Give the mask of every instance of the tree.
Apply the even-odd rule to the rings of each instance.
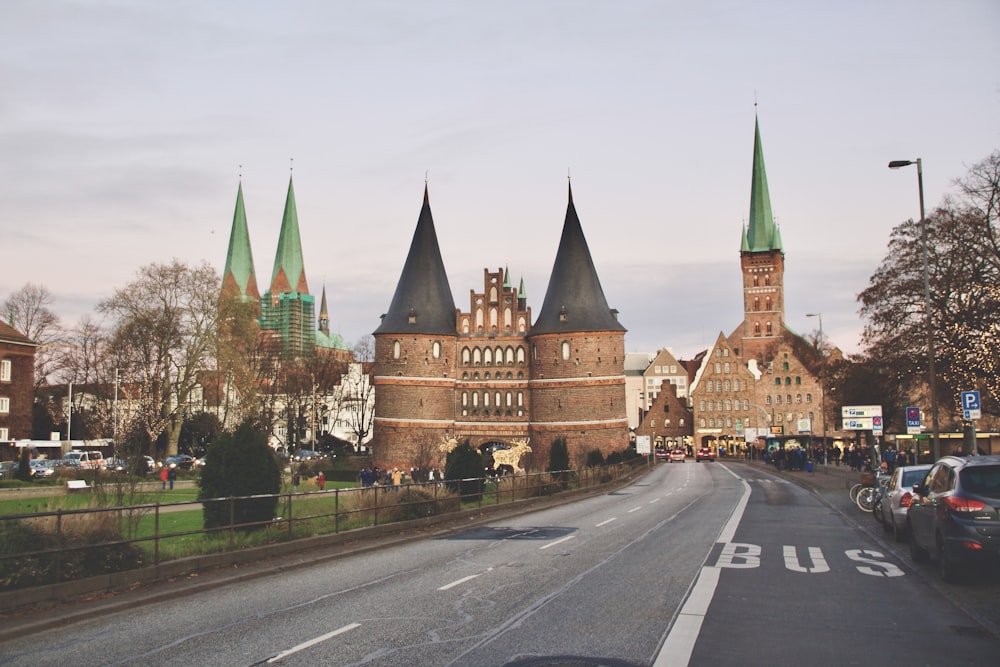
[[[233,433],[223,433],[209,446],[202,472],[198,499],[204,501],[219,498],[239,498],[232,504],[233,524],[238,525],[256,523],[265,525],[273,519],[277,506],[281,480],[281,470],[273,451],[267,444],[267,437],[260,428],[248,419]],[[206,529],[230,526],[230,501],[204,502],[203,522]],[[247,496],[266,496],[253,498]]]
[[[262,380],[270,367],[260,330],[256,305],[252,302],[224,296],[220,300],[216,357],[218,369],[224,389],[221,408],[221,422],[226,426],[238,424],[249,418],[258,418],[262,407],[260,391]]]
[[[484,463],[481,455],[467,440],[447,453],[444,475],[450,488],[457,488],[463,500],[478,499],[481,495],[481,489],[480,482],[484,472]]]
[[[564,438],[556,438],[553,442],[549,455],[549,463],[548,470],[552,472],[568,470],[570,465],[568,449],[567,444]]]
[[[966,178],[958,181],[959,195],[950,197],[925,220],[927,239],[927,262],[929,277],[931,327],[935,341],[936,389],[942,399],[939,417],[944,427],[953,430],[958,413],[958,391],[980,388],[984,413],[1000,416],[1000,247],[997,212],[1000,195],[1000,150],[995,152],[971,168]],[[909,405],[930,404],[927,394],[928,347],[923,278],[923,224],[909,219],[892,230],[887,254],[866,288],[858,295],[861,315],[867,319],[862,338],[865,358],[877,361],[903,390],[901,400]]]
[[[135,280],[98,305],[98,311],[114,318],[110,342],[111,358],[122,378],[132,389],[131,401],[137,405],[136,416],[152,441],[163,431],[167,434],[166,455],[176,455],[181,426],[200,372],[211,368],[216,347],[219,276],[207,262],[193,268],[176,259],[170,264],[151,264],[141,268]]]
[[[359,450],[371,430],[374,417],[375,400],[374,395],[375,389],[373,381],[374,341],[373,336],[365,336],[354,347],[355,362],[343,380],[345,406],[349,425],[356,438],[356,445]]]
[[[46,383],[49,375],[54,369],[54,365],[57,358],[56,348],[61,332],[59,319],[50,308],[54,298],[46,287],[27,283],[23,287],[10,295],[2,305],[3,319],[14,328],[40,345],[36,354],[35,381],[36,388]]]

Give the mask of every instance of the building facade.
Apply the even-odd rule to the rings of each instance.
[[[0,322],[0,443],[9,443],[15,440],[32,438],[35,355],[39,345],[4,322]]]
[[[374,335],[376,404],[372,450],[376,466],[405,467],[431,459],[436,466],[444,462],[438,446],[452,439],[483,449],[510,447],[515,439],[528,438],[533,451],[522,465],[539,468],[547,465],[550,446],[557,438],[565,440],[573,464],[582,464],[589,452],[597,449],[606,455],[628,446],[624,364],[624,329],[606,300],[570,194],[561,238],[544,302],[534,323],[523,283],[514,289],[507,270],[484,270],[483,291],[470,290],[469,311],[456,309],[440,252],[426,189],[413,239],[393,299]]]

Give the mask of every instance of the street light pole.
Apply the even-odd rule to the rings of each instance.
[[[823,377],[826,367],[825,358],[825,354],[822,349],[823,335],[822,313],[809,313],[805,315],[808,317],[817,317],[819,324],[819,338],[817,348],[821,356],[823,363],[821,370],[820,382],[823,431],[823,460],[828,463],[827,448],[828,450],[827,435],[827,417],[826,406],[825,383]]]
[[[937,397],[935,388],[936,384],[935,353],[929,282],[928,239],[927,221],[925,215],[921,158],[914,160],[898,160],[890,161],[888,165],[891,170],[915,164],[917,168],[922,244],[924,297],[925,301],[925,320],[928,360],[929,387],[931,406],[933,435],[932,448],[932,454],[935,461],[940,457],[939,429]]]

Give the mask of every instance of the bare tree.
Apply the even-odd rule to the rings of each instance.
[[[365,336],[354,347],[355,360],[343,381],[344,400],[349,426],[356,437],[356,445],[359,449],[371,430],[374,416],[374,385],[372,376],[374,356],[374,340],[372,336]]]
[[[200,371],[213,370],[217,330],[219,276],[207,262],[193,268],[176,259],[170,264],[151,264],[139,269],[137,279],[98,305],[98,311],[115,318],[111,339],[111,357],[134,394],[129,398],[138,406],[137,417],[152,441],[163,431],[167,434],[166,455],[177,454],[180,431],[193,390],[198,383]]]
[[[14,328],[41,345],[36,355],[35,384],[36,388],[46,384],[58,356],[56,348],[61,334],[59,318],[50,308],[53,301],[53,296],[46,287],[28,283],[7,297],[2,306],[4,320]]]

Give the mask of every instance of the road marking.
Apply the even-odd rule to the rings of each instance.
[[[651,504],[658,502],[662,498],[658,497],[656,498],[655,498],[648,502]]]
[[[538,549],[543,550],[574,538],[574,535],[570,535],[560,539],[542,546]]]
[[[267,661],[269,663],[274,663],[279,661],[286,657],[336,636],[361,626],[360,623],[352,623],[324,635],[317,637],[278,654]]]
[[[612,522],[616,520],[616,516],[612,518],[608,519],[595,525],[595,527],[601,527]]]
[[[628,509],[628,513],[631,513],[639,510],[643,508],[639,507],[636,507],[629,510]]]
[[[438,588],[437,591],[444,591],[459,585],[467,581],[471,580],[480,576],[480,574],[475,574],[464,577],[445,585]]]

